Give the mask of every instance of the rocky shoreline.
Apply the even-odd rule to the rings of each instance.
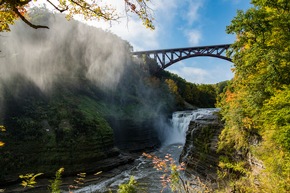
[[[116,157],[105,159],[94,163],[96,166],[96,168],[91,168],[87,170],[86,175],[85,181],[85,185],[89,185],[91,183],[96,183],[102,180],[111,178],[119,174],[123,171],[131,167],[133,162],[143,153],[140,152],[136,153],[121,153]],[[24,188],[20,185],[21,181],[15,181],[9,185],[1,186],[0,190],[1,189],[5,189],[5,193],[19,193],[23,192],[38,193],[49,193],[48,188],[50,184],[49,181],[54,178],[43,177],[39,177],[36,179],[37,183],[34,188]],[[75,180],[77,176],[77,172],[75,175],[68,175],[64,172],[62,177],[62,181],[61,190],[68,190],[68,185],[73,185]],[[95,174],[99,172],[102,172],[96,176]]]

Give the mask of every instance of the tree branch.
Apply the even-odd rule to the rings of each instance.
[[[49,0],[46,1],[48,2],[56,9],[61,13],[69,9],[68,8],[67,6],[65,9],[60,9],[54,4]]]
[[[74,0],[70,0],[70,1],[81,8],[85,10],[87,10],[93,13],[94,13],[99,17],[103,18],[103,19],[108,21],[113,20],[119,19],[117,18],[113,18],[113,16],[111,17],[107,17],[102,11],[98,12],[97,12],[90,8],[90,6],[84,6]]]
[[[14,7],[13,10],[21,19],[23,21],[28,25],[33,28],[36,29],[40,28],[44,28],[49,29],[49,27],[48,26],[36,25],[35,25],[30,22],[20,13],[16,7]]]

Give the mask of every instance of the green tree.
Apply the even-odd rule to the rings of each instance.
[[[81,15],[87,20],[95,20],[116,21],[120,19],[120,15],[113,6],[108,3],[103,3],[102,1],[94,0],[59,0],[55,1],[47,0],[45,1],[50,4],[54,7],[55,11],[66,14],[67,19],[71,19],[74,15]],[[50,26],[38,25],[31,23],[25,14],[29,11],[29,3],[33,0],[0,0],[0,31],[10,31],[9,25],[14,24],[15,20],[19,18],[32,28],[48,28]],[[124,0],[125,8],[127,13],[132,13],[138,16],[142,20],[144,25],[150,29],[154,29],[152,11],[147,5],[150,0]]]
[[[187,83],[185,88],[184,95],[184,99],[191,104],[198,104],[198,99],[199,91],[196,85],[191,83]]]
[[[167,84],[169,88],[169,89],[172,93],[177,95],[178,93],[178,87],[174,81],[175,80],[170,79],[166,79],[165,81]]]
[[[57,172],[56,171],[55,178],[49,182],[51,183],[49,187],[51,193],[59,193],[61,192],[60,187],[62,183],[61,176],[64,171],[64,168],[60,168]]]
[[[225,121],[225,127],[220,136],[219,151],[225,155],[221,160],[220,165],[225,177],[234,178],[234,183],[232,183],[239,192],[289,192],[289,178],[290,174],[289,157],[290,150],[288,145],[289,127],[289,110],[287,102],[283,102],[282,98],[287,101],[288,95],[288,89],[290,82],[289,71],[290,73],[290,16],[289,12],[290,8],[290,3],[286,0],[252,0],[253,7],[244,12],[238,11],[230,26],[227,27],[227,32],[236,34],[237,40],[232,46],[231,54],[235,67],[234,71],[235,75],[230,85],[222,96],[219,105],[222,109],[222,114]],[[249,162],[253,156],[261,161],[266,169],[262,170],[257,174],[251,172],[254,166]],[[259,188],[255,181],[259,180]]]
[[[127,182],[129,183],[120,184],[118,189],[118,193],[137,193],[137,181],[133,178],[135,177],[131,176],[129,181]]]

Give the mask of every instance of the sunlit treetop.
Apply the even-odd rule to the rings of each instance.
[[[121,16],[113,6],[105,1],[99,0],[0,0],[0,31],[10,31],[9,25],[13,25],[15,21],[20,18],[24,22],[31,27],[36,29],[41,28],[49,28],[49,26],[39,25],[31,23],[26,15],[29,9],[29,4],[31,1],[38,2],[46,2],[54,7],[54,11],[66,14],[66,18],[69,19],[73,18],[76,15],[81,15],[86,20],[93,20],[118,21]],[[132,13],[138,16],[142,21],[144,26],[151,29],[154,29],[152,11],[148,5],[151,0],[119,0],[124,2],[125,8],[126,13]]]

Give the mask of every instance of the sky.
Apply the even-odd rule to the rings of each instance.
[[[235,40],[235,35],[225,33],[226,28],[235,16],[238,9],[242,10],[246,10],[251,7],[250,0],[151,0],[150,6],[153,10],[155,30],[151,30],[143,26],[141,20],[130,14],[126,16],[123,0],[106,0],[106,2],[110,2],[124,17],[118,22],[90,21],[89,24],[113,33],[130,43],[133,47],[134,51],[187,47],[213,45],[233,43]],[[194,58],[183,60],[165,69],[176,74],[190,82],[201,84],[212,84],[231,79],[233,76],[231,69],[234,65],[230,62],[216,58],[206,57],[194,57]]]

